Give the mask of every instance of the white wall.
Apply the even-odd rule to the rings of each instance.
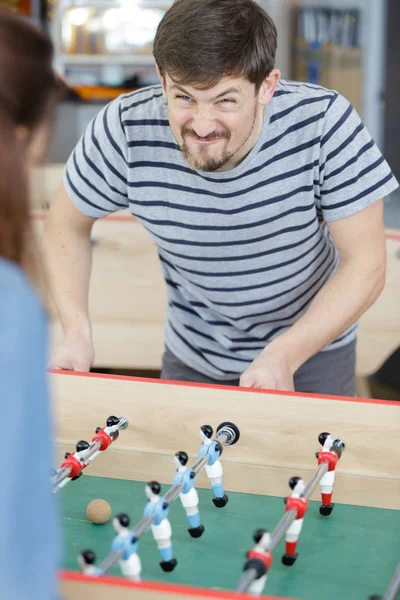
[[[297,4],[295,0],[258,0],[258,2],[268,13],[274,21],[278,31],[278,45],[276,61],[276,67],[281,69],[283,79],[289,79],[291,76],[292,52],[293,36],[294,32],[292,26],[291,18],[293,5]]]

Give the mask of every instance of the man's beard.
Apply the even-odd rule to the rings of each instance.
[[[225,146],[220,157],[209,157],[207,145],[203,147],[199,146],[197,152],[195,153],[191,151],[187,142],[187,137],[189,136],[195,139],[199,139],[196,133],[192,129],[184,127],[181,134],[183,141],[181,145],[181,149],[187,162],[194,170],[207,171],[215,171],[219,169],[228,162],[235,152],[228,152]],[[225,130],[220,132],[216,132],[202,138],[202,140],[207,140],[220,139],[229,141],[230,137],[231,137],[229,131]]]
[[[203,140],[210,140],[219,139],[226,140],[225,146],[222,151],[221,155],[216,157],[209,156],[208,151],[208,146],[203,147],[199,146],[197,152],[193,153],[190,149],[186,138],[189,136],[195,139],[200,139],[193,129],[187,127],[183,127],[181,134],[183,141],[180,146],[185,159],[194,170],[210,172],[216,171],[220,169],[229,162],[232,157],[245,145],[252,133],[254,128],[257,115],[257,111],[255,108],[252,126],[248,134],[242,144],[236,149],[232,151],[228,151],[226,147],[231,137],[230,132],[226,129],[219,132],[214,132],[208,136],[201,138]]]

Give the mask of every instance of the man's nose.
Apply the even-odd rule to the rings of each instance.
[[[199,110],[193,119],[191,126],[197,135],[204,138],[215,132],[216,128],[215,121],[212,116],[208,111],[204,110]]]

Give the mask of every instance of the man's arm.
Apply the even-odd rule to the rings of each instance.
[[[64,341],[52,357],[51,366],[57,368],[81,371],[89,371],[94,359],[91,329],[88,306],[88,294],[91,269],[91,247],[90,234],[95,219],[85,216],[76,208],[62,184],[45,220],[43,240],[46,264],[50,282],[50,286],[55,304],[64,332]]]
[[[383,290],[386,270],[386,247],[383,216],[383,199],[350,216],[328,224],[328,229],[340,256],[340,264],[336,272],[326,283],[316,296],[306,312],[290,329],[275,340],[264,350],[243,374],[240,381],[241,386],[288,390],[293,390],[293,375],[302,364],[332,342],[363,314],[375,301]]]

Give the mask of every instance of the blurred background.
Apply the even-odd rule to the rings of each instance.
[[[384,153],[396,176],[400,179],[400,153],[396,151],[396,143],[400,138],[400,78],[397,73],[396,62],[400,57],[400,41],[396,24],[400,23],[400,0],[257,0],[270,14],[276,23],[279,35],[277,65],[281,69],[283,78],[307,81],[337,90],[349,99],[357,109],[376,142]],[[49,156],[50,163],[64,163],[85,128],[95,114],[110,100],[122,93],[157,82],[152,53],[152,43],[158,23],[173,0],[0,0],[0,5],[8,6],[35,21],[51,34],[56,48],[55,67],[69,89],[59,106],[56,132]],[[385,201],[387,226],[400,227],[400,192]]]

